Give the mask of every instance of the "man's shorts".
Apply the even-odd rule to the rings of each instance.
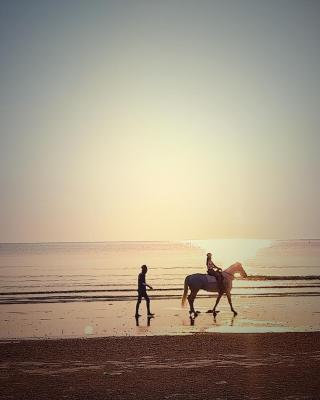
[[[141,291],[138,290],[138,301],[141,301],[143,297],[144,298],[145,298],[146,301],[149,301],[149,298],[147,292],[145,290]]]

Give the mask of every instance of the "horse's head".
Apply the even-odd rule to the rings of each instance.
[[[247,278],[248,276],[248,275],[244,269],[242,265],[242,264],[239,263],[240,265],[239,271],[241,278]]]
[[[243,278],[247,278],[247,274],[244,269],[241,263],[240,262],[236,262],[236,263],[232,265],[224,271],[226,271],[228,273],[233,275],[238,274]]]

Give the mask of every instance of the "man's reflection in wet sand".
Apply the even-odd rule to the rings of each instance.
[[[152,315],[151,317],[147,317],[147,326],[150,327],[151,325],[151,319],[155,318]],[[146,325],[140,325],[139,317],[135,317],[136,322],[136,326],[138,327],[142,327]]]

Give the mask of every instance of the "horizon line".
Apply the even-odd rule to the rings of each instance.
[[[101,243],[111,243],[109,242],[117,243],[115,242],[122,243],[148,243],[183,242],[205,240],[259,240],[282,241],[313,241],[320,240],[320,238],[241,238],[219,238],[197,239],[183,239],[161,240],[109,240],[87,241],[50,241],[18,242],[0,242],[0,245],[9,244],[86,244],[90,243],[94,244]]]

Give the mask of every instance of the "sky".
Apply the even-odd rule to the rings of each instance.
[[[320,3],[316,0],[260,0],[193,1],[185,0],[45,1],[1,0],[0,8],[0,242],[94,241],[113,240],[175,240],[221,238],[320,238],[319,132],[320,112]]]

